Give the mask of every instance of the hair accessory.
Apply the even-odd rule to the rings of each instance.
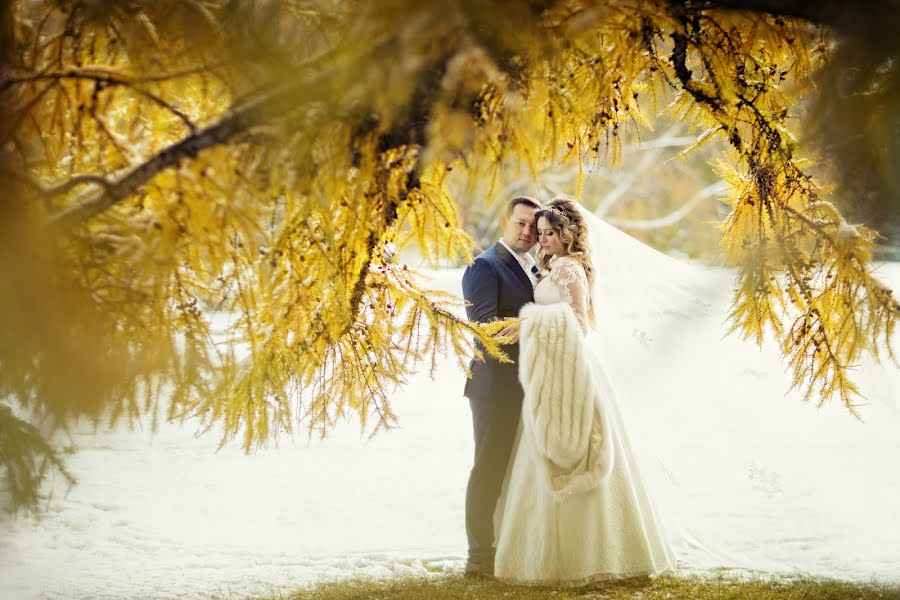
[[[543,209],[547,212],[550,212],[558,215],[561,217],[570,218],[565,213],[555,207],[550,207]]]

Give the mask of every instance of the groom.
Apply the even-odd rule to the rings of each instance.
[[[469,550],[465,573],[467,577],[493,577],[494,551],[493,517],[519,421],[523,396],[523,391],[517,377],[518,342],[504,347],[504,351],[514,362],[502,364],[486,354],[483,362],[473,360],[471,364],[472,377],[466,381],[464,394],[469,400],[472,412],[475,445],[474,464],[470,474],[466,496],[466,527]],[[535,215],[542,207],[535,199],[522,196],[510,201],[503,219],[501,239],[491,248],[479,255],[464,273],[462,282],[463,294],[469,304],[466,309],[468,320],[483,322],[517,316],[522,306],[534,300],[533,291],[536,280],[535,260],[528,253],[537,241]]]

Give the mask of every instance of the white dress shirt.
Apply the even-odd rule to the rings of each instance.
[[[498,240],[510,253],[516,259],[531,282],[533,288],[536,286],[538,280],[536,276],[532,271],[532,267],[536,266],[536,262],[532,256],[527,252],[520,254],[515,251],[502,239]]]

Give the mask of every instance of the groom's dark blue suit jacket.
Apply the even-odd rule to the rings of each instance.
[[[499,242],[491,248],[480,254],[466,270],[463,276],[462,285],[464,298],[469,302],[466,311],[469,320],[483,322],[517,316],[522,306],[534,300],[532,283],[515,257]],[[473,360],[471,364],[472,376],[465,384],[464,395],[471,399],[516,396],[521,397],[522,393],[517,376],[518,344],[503,346],[504,352],[515,362],[503,364],[486,354],[484,362]]]

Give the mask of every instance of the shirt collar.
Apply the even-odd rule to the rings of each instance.
[[[536,264],[532,256],[527,252],[523,254],[516,253],[502,238],[498,241],[510,252],[510,254],[518,260],[521,265],[528,270],[534,265]]]

